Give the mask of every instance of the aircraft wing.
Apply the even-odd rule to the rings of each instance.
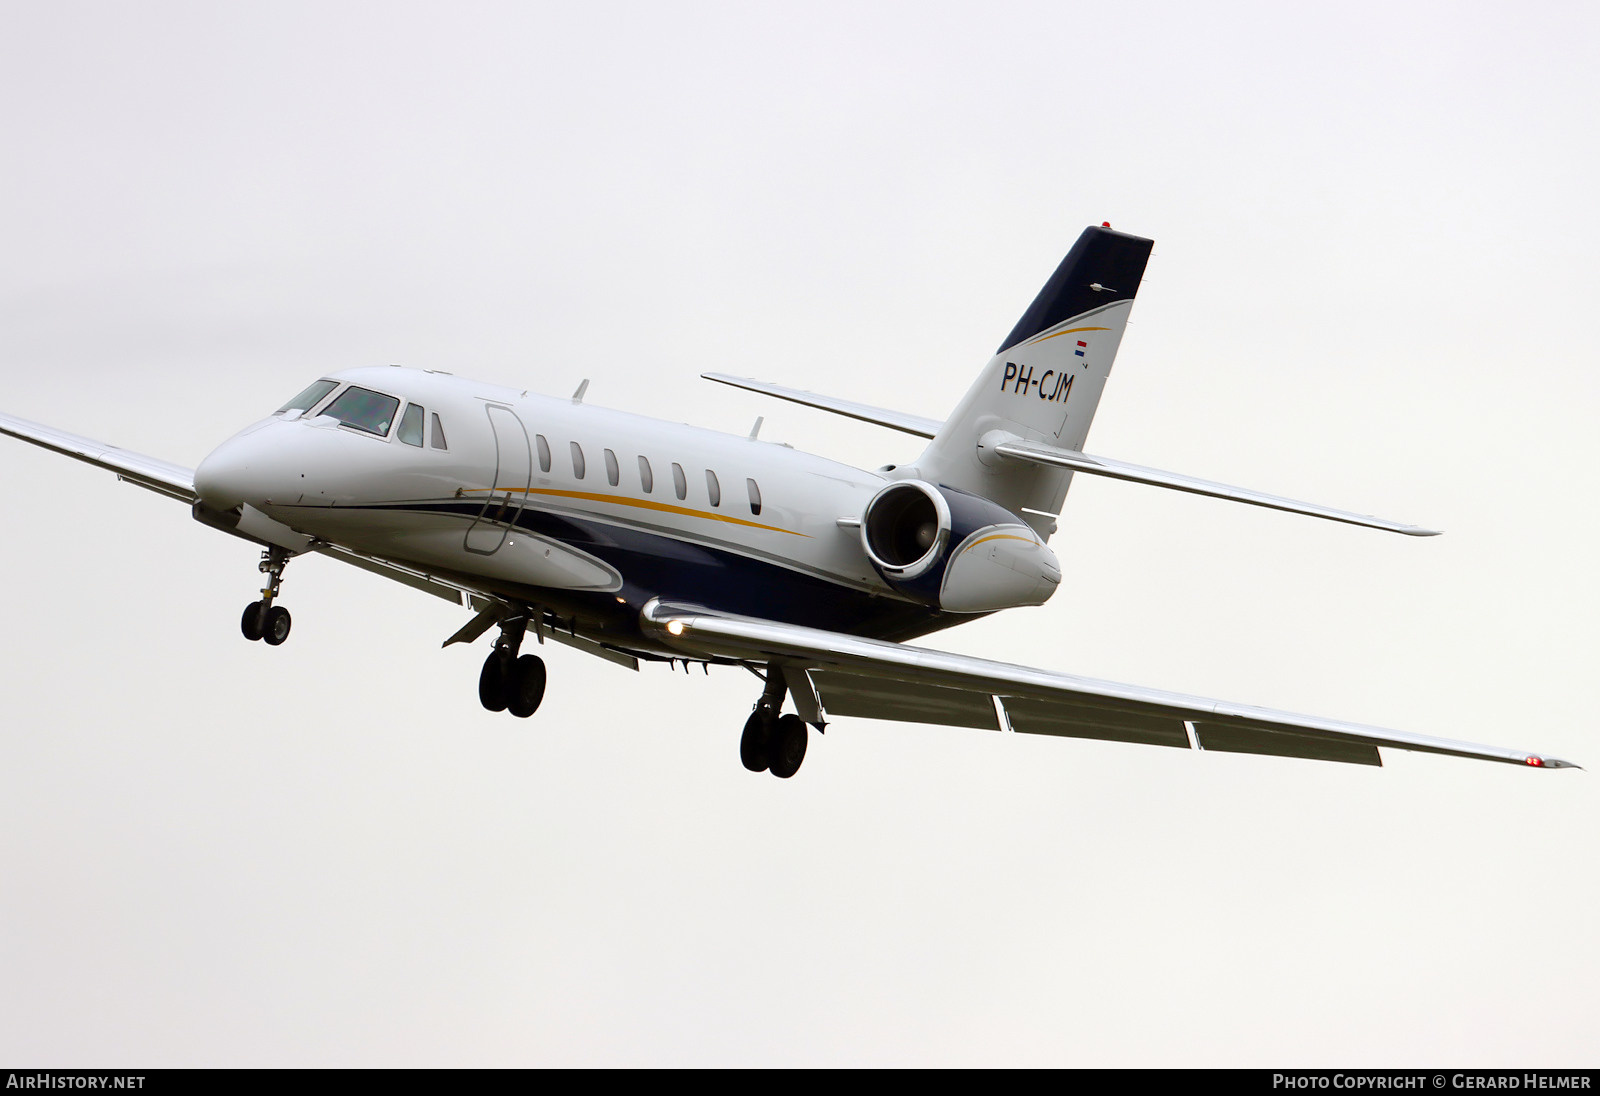
[[[1548,768],[1578,767],[1571,763],[1525,751],[1456,741],[1010,665],[984,659],[768,621],[717,614],[697,606],[652,601],[640,616],[652,636],[691,657],[716,656],[768,663],[781,669],[803,719],[820,723],[829,714],[909,721],[1176,747],[1380,765],[1379,746]]]
[[[116,474],[120,479],[193,505],[198,500],[191,469],[13,416],[0,414],[0,432]],[[468,604],[475,589],[409,567],[333,545],[319,544],[311,545],[318,553],[459,604]],[[244,530],[211,520],[205,523],[220,530],[264,546],[271,543]]]
[[[193,470],[16,417],[0,414],[0,432],[117,474],[120,479],[173,498],[192,503],[198,498],[193,483]]]
[[[943,425],[942,421],[809,392],[747,378],[741,378],[719,373],[709,372],[700,374],[702,378],[827,411],[847,417],[931,439]]]

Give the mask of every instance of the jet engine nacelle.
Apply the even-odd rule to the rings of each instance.
[[[896,589],[949,612],[975,613],[1046,602],[1059,584],[1061,572],[1057,559],[1032,528],[997,504],[968,493],[915,480],[891,482],[875,494],[865,508],[860,526],[863,548],[878,572]]]

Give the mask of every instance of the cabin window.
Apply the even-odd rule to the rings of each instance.
[[[319,380],[308,387],[290,401],[278,409],[277,414],[292,410],[308,411],[334,390],[338,385],[334,380]]]
[[[719,508],[721,499],[720,486],[718,479],[714,471],[708,469],[705,474],[710,505]]]
[[[687,493],[687,479],[683,468],[679,463],[673,462],[671,466],[676,497],[680,500],[686,499]]]
[[[448,448],[441,421],[438,413],[432,413],[431,417],[432,425],[432,447],[439,450],[447,450]]]
[[[321,413],[339,420],[342,425],[384,437],[388,435],[400,403],[398,398],[353,386],[348,388]]]
[[[646,456],[640,455],[638,461],[641,486],[644,493],[651,493],[653,489],[653,473]]]
[[[578,442],[572,441],[570,447],[574,477],[580,480],[585,477],[586,465],[584,455]]]
[[[425,409],[415,404],[409,404],[403,414],[397,436],[402,443],[421,448],[424,442]]]
[[[552,465],[551,449],[546,437],[540,434],[536,436],[536,446],[540,469],[542,473],[549,473]]]
[[[746,479],[751,514],[760,516],[762,506],[760,490],[756,481],[751,477]]]
[[[607,479],[610,486],[615,487],[619,485],[620,477],[620,469],[618,460],[614,451],[609,448],[604,448],[603,453]]]

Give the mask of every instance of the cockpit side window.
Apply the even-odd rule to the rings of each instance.
[[[431,415],[432,425],[432,439],[431,444],[434,449],[447,450],[448,446],[439,414],[436,412]]]
[[[402,443],[418,447],[423,447],[425,412],[423,407],[409,403],[402,417],[397,437]]]
[[[276,413],[280,414],[291,410],[308,411],[329,394],[339,385],[336,381],[323,379],[314,383],[280,408]]]
[[[321,413],[339,420],[344,425],[383,437],[387,436],[392,425],[400,402],[397,398],[362,388],[353,386],[347,389]]]

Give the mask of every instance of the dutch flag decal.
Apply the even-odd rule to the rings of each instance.
[[[1076,356],[1081,357],[1085,357],[1085,349],[1087,345],[1086,341],[1078,339],[1077,344],[1078,349],[1075,352]]]

